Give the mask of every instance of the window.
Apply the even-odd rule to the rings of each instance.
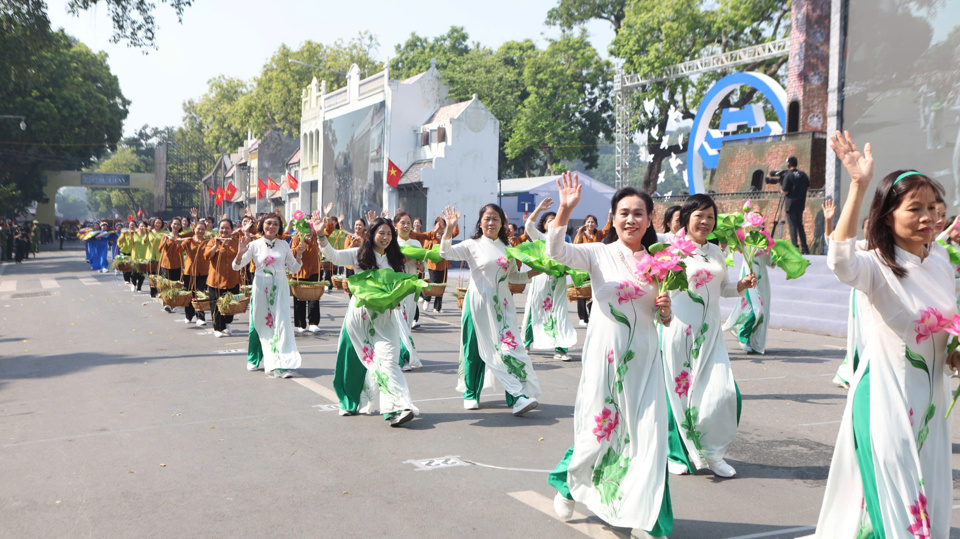
[[[765,175],[765,171],[757,169],[753,172],[750,186],[749,191],[755,192],[763,190],[763,183]]]
[[[793,100],[788,104],[787,125],[787,133],[794,133],[799,131],[800,119],[800,104],[798,100]]]
[[[430,143],[430,132],[428,131],[424,131],[422,132],[421,133],[421,146],[428,146]]]
[[[437,131],[437,142],[440,143],[444,143],[446,140],[446,131],[445,127],[439,127]]]

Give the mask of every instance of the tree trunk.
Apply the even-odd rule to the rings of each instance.
[[[653,159],[648,165],[645,176],[643,180],[642,188],[643,192],[647,193],[652,195],[656,190],[658,179],[662,166],[662,162],[672,154],[667,150],[657,147],[652,154]]]

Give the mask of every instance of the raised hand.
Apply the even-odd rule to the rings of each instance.
[[[297,258],[301,257],[305,251],[306,245],[306,241],[302,241],[304,242],[300,242],[297,248],[296,253]]]
[[[873,176],[874,161],[870,144],[866,142],[862,154],[848,131],[841,134],[838,130],[835,135],[830,138],[830,146],[840,160],[851,177],[853,185],[866,188]]]
[[[198,209],[194,207],[195,208],[191,208],[190,213],[190,214],[194,221],[196,221],[198,217]]]
[[[558,198],[560,206],[571,209],[577,206],[580,200],[582,188],[579,182],[577,173],[564,172],[557,181],[559,192]]]
[[[250,240],[248,236],[243,236],[239,242],[237,259],[239,260],[242,256],[248,249],[248,247]],[[218,236],[218,240],[220,239]]]
[[[324,215],[325,217],[329,217],[334,206],[334,202],[329,202],[324,208]]]
[[[829,198],[824,201],[822,208],[824,216],[825,221],[832,221],[836,214],[836,202],[831,198]]]
[[[534,215],[540,214],[541,212],[549,210],[552,206],[553,202],[552,198],[546,197],[537,205],[534,211]]]
[[[378,217],[376,212],[372,210],[368,210],[366,214],[367,226],[371,225],[377,218]]]
[[[442,216],[447,226],[447,230],[451,230],[456,226],[461,215],[461,213],[456,211],[455,207],[447,206],[443,211]]]

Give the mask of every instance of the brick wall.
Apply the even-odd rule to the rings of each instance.
[[[828,96],[827,76],[829,71],[830,0],[793,0],[792,4],[790,46],[787,93],[789,103],[796,101],[800,104],[798,131],[824,131],[826,127]]]

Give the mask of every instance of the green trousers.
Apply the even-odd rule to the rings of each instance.
[[[691,460],[680,435],[671,406],[668,416],[668,461],[680,464],[686,466],[688,473],[695,473],[697,470]],[[739,426],[742,408],[742,398],[737,384],[735,383],[736,396],[737,400],[737,422]],[[668,394],[667,402],[670,407],[669,392]]]
[[[869,364],[857,388],[854,398],[852,414],[856,454],[862,480],[866,509],[874,529],[861,529],[858,539],[872,538],[881,539],[885,537],[877,487],[877,483],[872,452],[870,420],[870,377]]]
[[[256,368],[260,366],[263,358],[263,353],[261,343],[257,332],[251,320],[248,333],[248,356],[247,358],[248,364],[252,365]]]
[[[484,382],[485,364],[480,355],[476,333],[470,308],[469,297],[464,300],[464,311],[461,338],[461,344],[464,366],[464,379],[466,390],[463,395],[464,400],[479,401]],[[511,407],[515,404],[519,397],[505,392],[506,404]]]

